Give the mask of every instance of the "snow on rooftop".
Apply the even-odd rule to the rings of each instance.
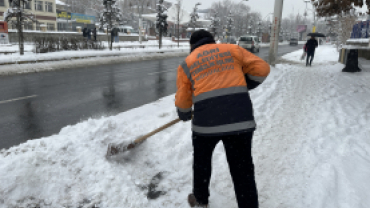
[[[65,5],[67,4],[59,0],[56,0],[56,4],[59,5]]]

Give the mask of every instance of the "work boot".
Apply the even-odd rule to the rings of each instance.
[[[194,195],[195,194],[189,194],[188,198],[188,202],[190,206],[191,207],[204,208],[208,208],[208,203],[207,205],[201,204],[197,201]]]

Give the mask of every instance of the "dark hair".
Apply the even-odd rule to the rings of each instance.
[[[215,43],[213,35],[209,32],[205,30],[202,29],[202,30],[195,31],[191,36],[190,40],[190,44],[193,45],[200,41],[201,40],[207,38],[212,39]]]

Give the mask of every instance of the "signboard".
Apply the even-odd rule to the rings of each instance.
[[[68,12],[57,10],[57,18],[63,18],[61,19],[71,20],[71,14],[72,13]]]
[[[94,24],[96,20],[95,16],[90,16],[82,14],[75,13],[71,13],[71,18],[72,20],[76,20],[77,23],[83,23],[90,24]]]
[[[297,27],[297,31],[298,33],[302,33],[307,31],[307,25],[298,25]]]
[[[0,21],[0,44],[9,44],[8,29],[8,27],[7,22],[3,21]]]

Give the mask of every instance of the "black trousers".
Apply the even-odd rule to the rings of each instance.
[[[255,181],[254,170],[254,166],[251,152],[252,148],[252,144],[253,132],[242,133],[242,134],[226,136],[198,136],[193,133],[194,160],[193,167],[194,180],[193,183],[193,193],[200,204],[208,204],[209,193],[209,189],[212,167],[212,155],[215,148],[219,141],[223,142],[232,179],[239,208],[258,208],[258,195]]]
[[[315,52],[313,51],[307,51],[307,56],[306,65],[311,65],[314,58],[314,56]],[[310,58],[311,56],[311,60]]]

